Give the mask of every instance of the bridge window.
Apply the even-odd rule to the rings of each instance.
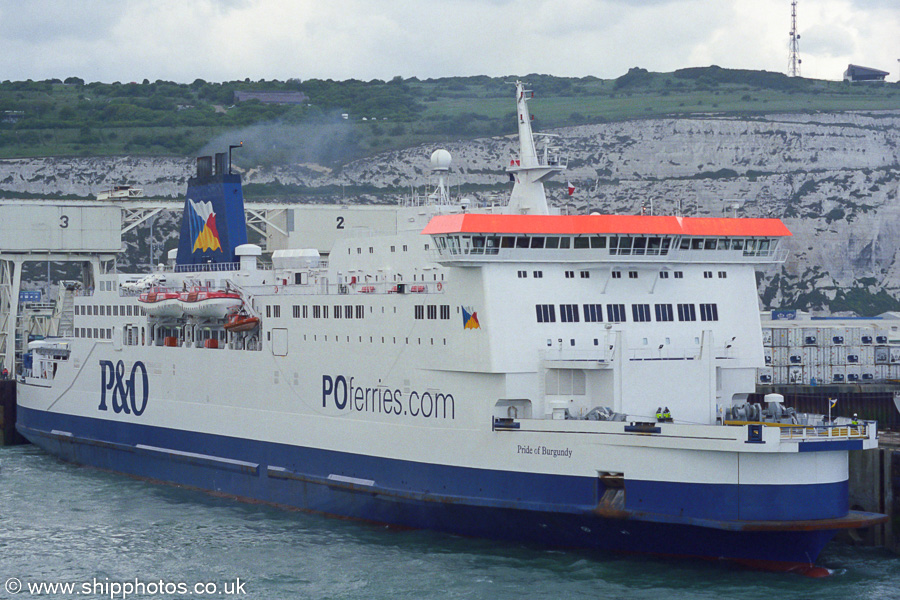
[[[607,304],[607,320],[610,322],[626,322],[625,304]]]
[[[602,309],[602,304],[584,304],[583,307],[585,322],[603,322]]]
[[[532,237],[531,240],[531,248],[544,248],[545,241],[545,237]]]
[[[650,311],[649,304],[632,304],[633,321],[638,322],[647,322],[651,321],[651,315]]]
[[[696,313],[695,308],[693,304],[678,304],[677,306],[679,321],[696,321]]]
[[[592,249],[599,249],[606,248],[606,241],[607,241],[605,236],[592,236],[590,239],[590,245]]]
[[[700,313],[702,321],[718,321],[717,304],[700,304]]]
[[[540,304],[536,306],[536,313],[538,323],[552,322],[556,322],[555,310],[555,306],[551,304]]]
[[[560,318],[561,322],[579,322],[579,313],[577,304],[560,304]]]
[[[590,247],[590,239],[586,237],[574,237],[574,249],[586,249]]]
[[[655,304],[656,321],[661,322],[666,322],[673,321],[673,309],[671,304]]]

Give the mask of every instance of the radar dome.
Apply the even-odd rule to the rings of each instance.
[[[446,149],[438,149],[431,154],[431,162],[433,170],[449,170],[451,163],[451,155]]]

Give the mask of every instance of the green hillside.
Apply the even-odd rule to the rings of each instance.
[[[422,80],[395,78],[389,81],[347,81],[315,80],[206,82],[199,79],[188,85],[171,82],[87,83],[76,77],[52,81],[0,82],[0,158],[44,156],[141,155],[192,155],[222,135],[231,141],[260,134],[270,148],[265,154],[244,153],[239,160],[280,162],[309,160],[334,165],[375,152],[432,141],[513,133],[515,124],[509,83],[519,78],[529,82],[541,100],[532,107],[541,128],[673,115],[724,113],[749,115],[774,112],[900,109],[900,84],[853,84],[793,78],[778,73],[725,69],[714,67],[681,69],[672,73],[653,73],[637,68],[614,80],[533,75],[496,78],[482,76]],[[235,92],[301,92],[307,99],[295,104],[271,104],[252,99],[236,103]]]

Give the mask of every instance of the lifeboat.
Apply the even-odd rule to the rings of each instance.
[[[366,285],[368,286],[363,286],[359,289],[360,293],[374,293],[375,291],[375,287],[370,285]]]
[[[165,288],[153,288],[141,294],[138,299],[144,311],[151,316],[162,317],[172,317],[177,318],[183,316],[183,307],[179,300],[179,293]]]
[[[184,314],[195,317],[222,319],[227,315],[239,309],[242,304],[242,300],[239,294],[232,292],[210,290],[206,288],[194,288],[180,294],[179,298]]]
[[[422,285],[414,285],[409,288],[411,293],[425,293],[426,291],[426,286]]]
[[[223,328],[229,331],[236,332],[248,331],[257,327],[259,323],[259,319],[260,318],[244,314],[236,313],[229,317]]]

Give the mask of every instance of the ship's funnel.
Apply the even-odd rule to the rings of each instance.
[[[238,261],[234,251],[237,246],[248,242],[240,175],[226,172],[223,158],[217,156],[215,173],[212,168],[211,157],[198,157],[197,162],[197,176],[189,179],[185,202],[175,270],[184,271],[193,270],[192,265],[231,263]]]

